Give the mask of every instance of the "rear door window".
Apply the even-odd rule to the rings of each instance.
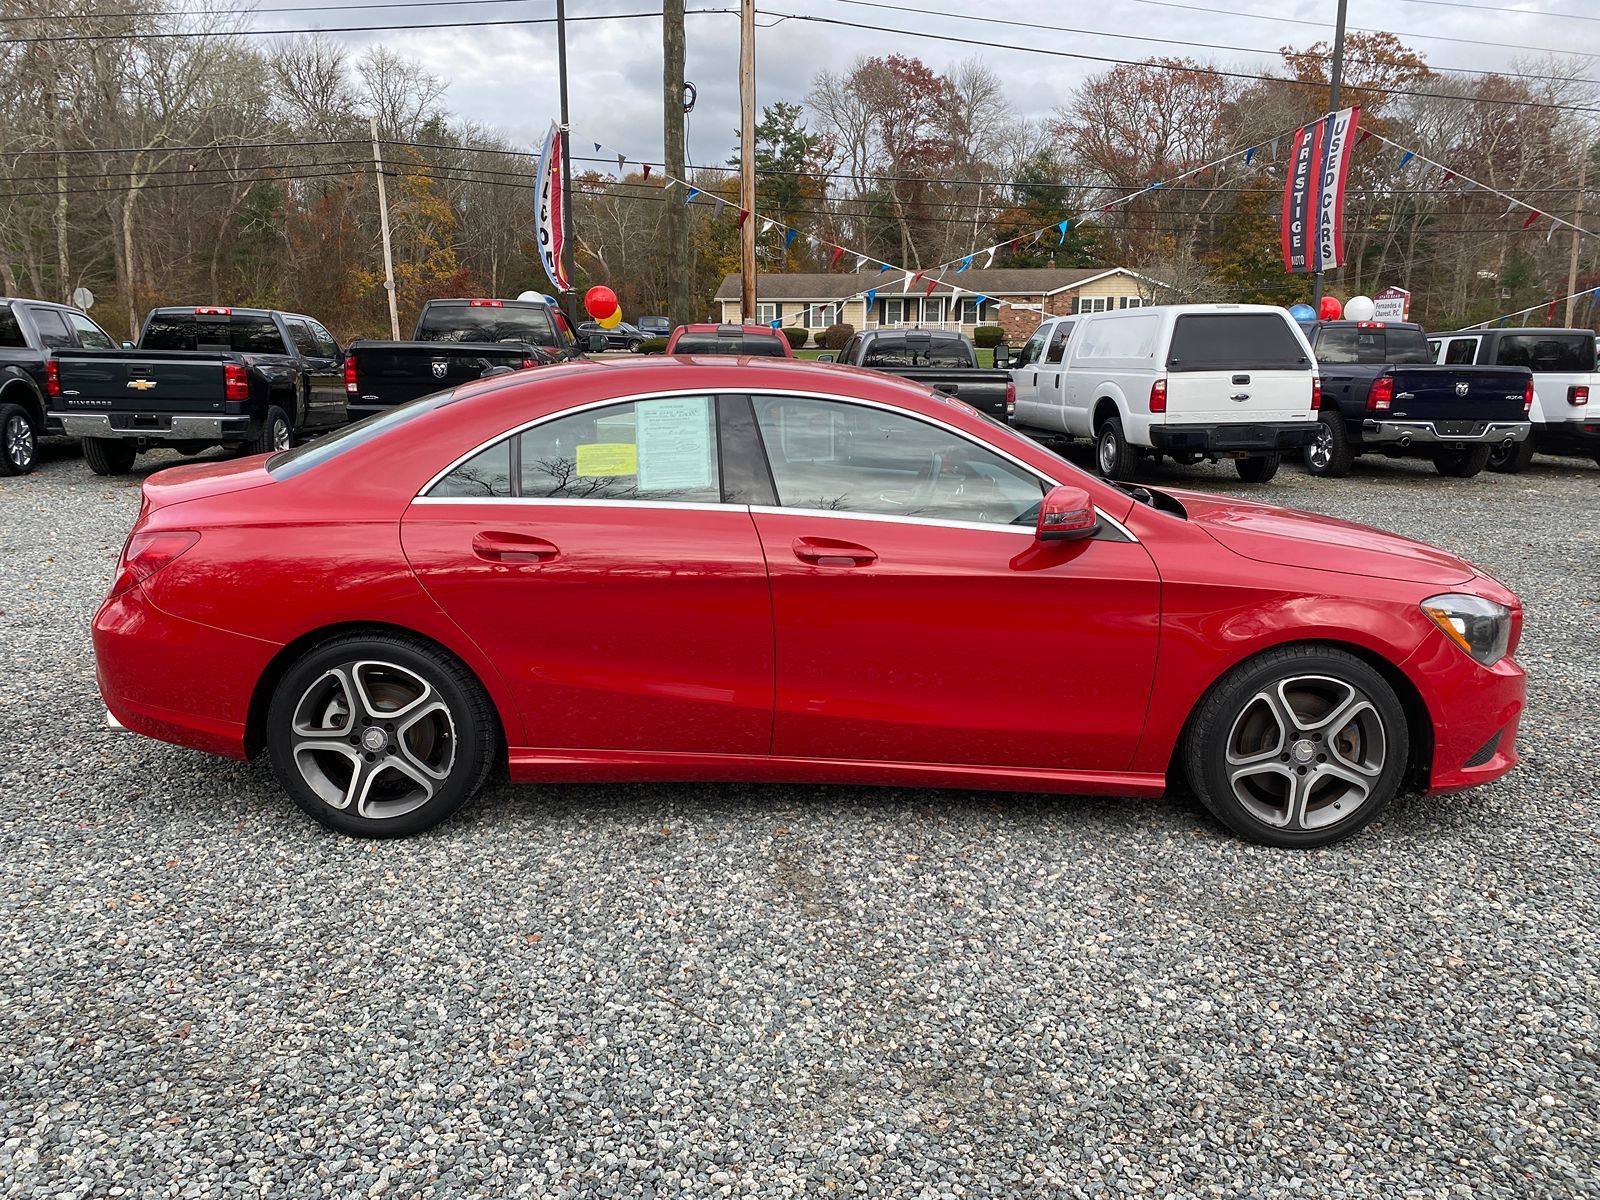
[[[322,357],[322,351],[307,325],[303,321],[292,319],[285,320],[285,326],[296,348],[304,358]]]
[[[1072,322],[1063,322],[1056,326],[1051,338],[1046,361],[1050,363],[1059,363],[1063,361],[1066,346],[1070,337],[1072,328]]]
[[[80,346],[93,349],[115,349],[116,345],[110,337],[91,320],[79,313],[68,313],[68,320],[77,337]]]
[[[0,348],[26,348],[27,344],[19,322],[13,309],[8,305],[0,305]]]
[[[1466,338],[1452,339],[1448,344],[1443,362],[1448,365],[1469,365],[1474,363],[1476,354],[1477,344],[1476,339]]]
[[[59,312],[53,309],[33,308],[30,313],[43,346],[52,349],[65,349],[74,347],[74,341],[65,321]]]
[[[1284,317],[1269,313],[1212,313],[1180,315],[1176,320],[1168,354],[1168,370],[1175,371],[1310,370],[1311,362]]]
[[[1588,373],[1596,370],[1596,343],[1593,335],[1580,333],[1564,334],[1527,333],[1502,335],[1496,356],[1496,365],[1524,367],[1536,372]]]
[[[339,347],[336,341],[326,328],[316,321],[308,318],[306,323],[317,342],[321,356],[333,358],[339,355]]]

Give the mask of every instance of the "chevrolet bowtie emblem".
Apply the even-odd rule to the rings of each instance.
[[[148,390],[157,386],[154,381],[141,379],[127,381],[126,387],[142,391]]]

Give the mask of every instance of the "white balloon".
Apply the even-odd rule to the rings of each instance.
[[[1376,308],[1374,301],[1369,297],[1361,295],[1351,297],[1345,304],[1343,310],[1345,319],[1359,321],[1371,320],[1375,316]]]

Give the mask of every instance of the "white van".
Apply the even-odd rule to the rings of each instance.
[[[1014,424],[1026,432],[1096,440],[1096,466],[1106,478],[1130,478],[1142,454],[1164,455],[1186,463],[1231,457],[1242,480],[1264,482],[1276,473],[1282,451],[1298,449],[1315,439],[1320,398],[1314,353],[1286,309],[1264,305],[1198,304],[1147,307],[1050,318],[1026,342],[1011,370],[1016,392]]]

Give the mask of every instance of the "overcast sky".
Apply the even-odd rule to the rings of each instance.
[[[1189,55],[1253,72],[1276,62],[1276,47],[1331,38],[1336,0],[1125,0],[1004,6],[1004,19],[1054,25],[1050,30],[1020,28],[955,14],[960,8],[988,9],[972,0],[761,0],[757,46],[758,104],[804,99],[818,70],[842,70],[858,54],[905,53],[940,69],[977,54],[1003,76],[1010,106],[1021,115],[1044,116],[1067,99],[1075,83],[1112,65],[1022,52],[1012,47],[1027,46],[1121,59]],[[357,51],[376,39],[421,62],[448,84],[446,104],[454,117],[492,125],[521,143],[537,143],[558,107],[554,30],[551,26],[501,26],[336,35]],[[1535,0],[1496,7],[1497,0],[1350,0],[1349,26],[1393,31],[1434,65],[1481,70],[1512,69],[1515,60],[1540,57],[1534,47],[1588,55],[1587,65],[1600,75],[1600,7],[1587,0]],[[661,22],[649,18],[571,23],[569,38],[571,116],[577,153],[589,153],[597,140],[633,158],[661,161]],[[699,89],[699,103],[690,118],[690,159],[720,165],[731,152],[738,121],[738,18],[735,12],[693,15],[695,9],[737,8],[736,0],[687,0],[687,76]],[[521,18],[553,15],[554,0],[357,11],[331,9],[315,15],[270,13],[274,0],[264,0],[253,25],[288,28]],[[650,11],[660,0],[567,0],[568,17]],[[868,30],[776,19],[777,13],[818,15],[871,26]],[[1163,44],[1152,37],[1267,50],[1268,54]],[[982,47],[930,40],[889,29],[929,32],[980,40]],[[1428,32],[1468,42],[1423,39]]]

